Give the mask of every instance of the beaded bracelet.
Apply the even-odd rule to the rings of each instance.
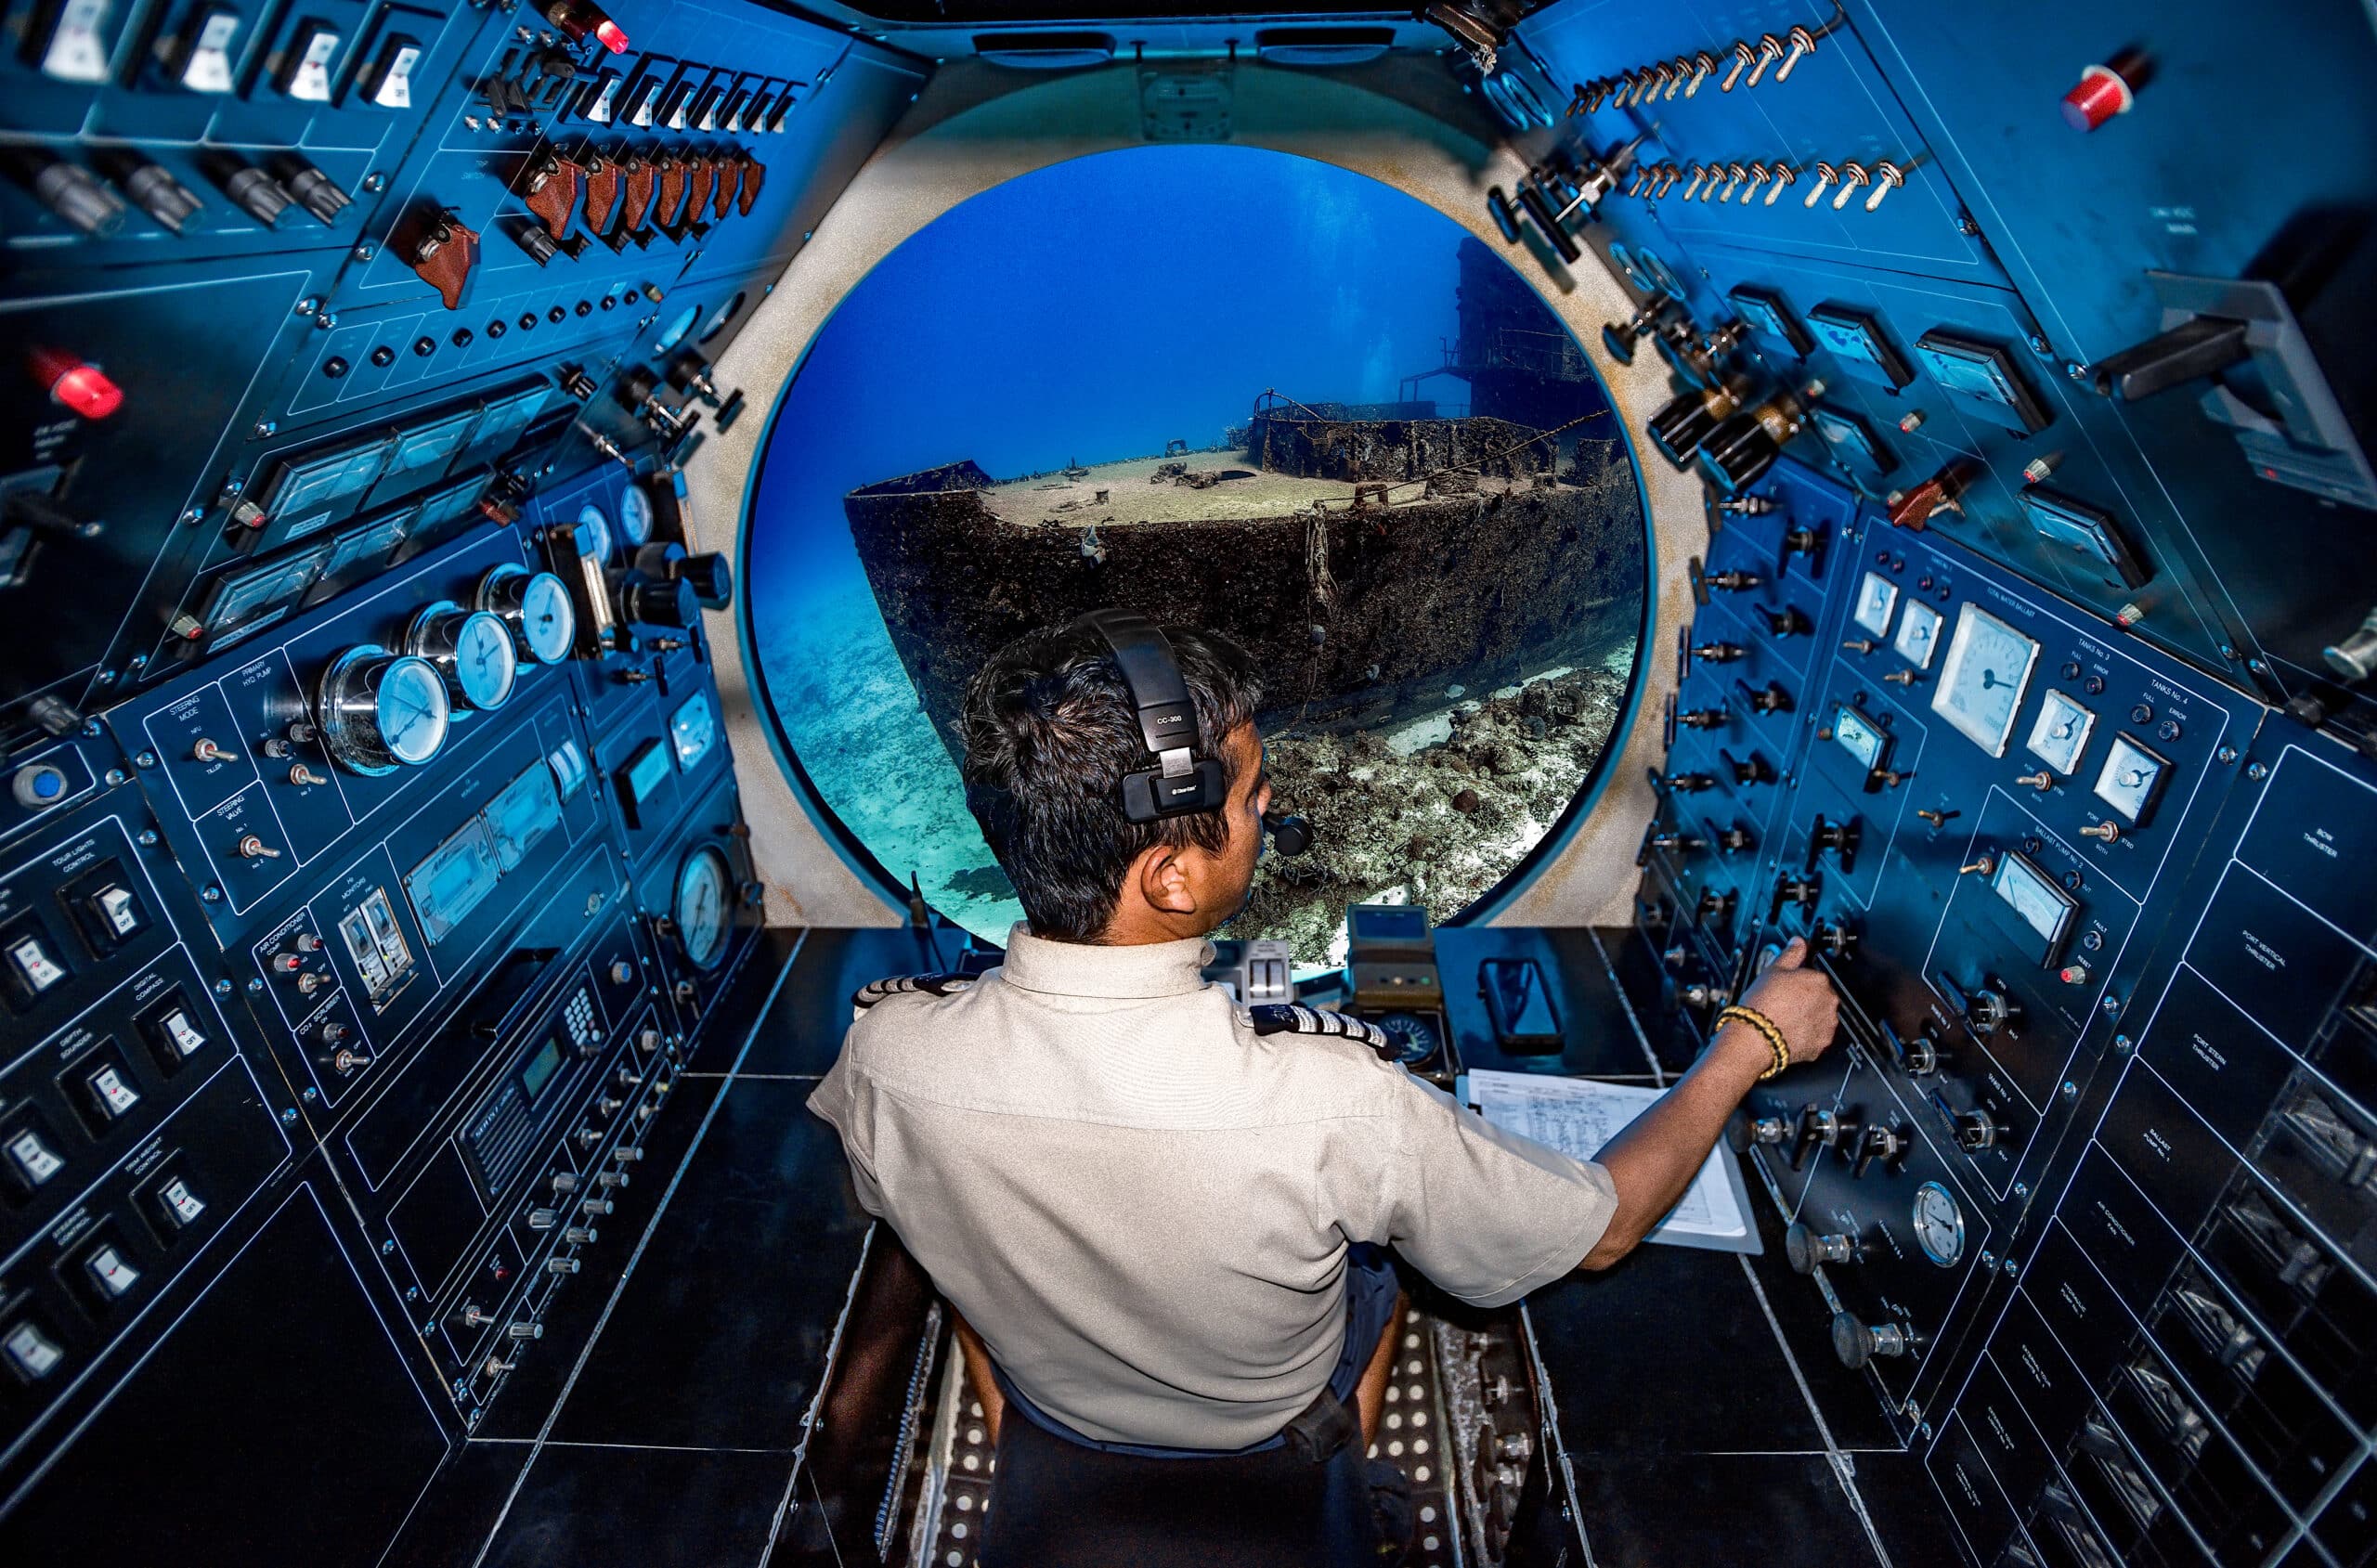
[[[1782,1031],[1773,1020],[1757,1010],[1738,1005],[1729,1005],[1720,1012],[1716,1019],[1720,1028],[1729,1021],[1739,1021],[1753,1029],[1763,1037],[1774,1055],[1774,1064],[1758,1075],[1760,1082],[1771,1079],[1790,1066],[1789,1052]]]

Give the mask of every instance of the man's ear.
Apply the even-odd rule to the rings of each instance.
[[[1133,871],[1141,898],[1153,909],[1171,914],[1194,914],[1198,906],[1196,892],[1180,849],[1161,844],[1143,851]]]

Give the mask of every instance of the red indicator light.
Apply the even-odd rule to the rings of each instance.
[[[595,25],[593,32],[598,40],[613,54],[623,54],[628,51],[630,45],[628,35],[615,21],[605,17]]]
[[[36,347],[30,356],[32,373],[48,393],[52,400],[85,419],[96,421],[110,417],[123,406],[123,393],[97,368],[56,350]]]

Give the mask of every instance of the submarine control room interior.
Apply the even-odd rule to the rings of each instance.
[[[2350,0],[1435,0],[1417,11],[1305,0],[0,0],[0,1558],[24,1568],[669,1568],[1401,1562],[1419,1568],[2365,1568],[2377,1563],[2377,11]],[[1126,771],[1060,799],[1040,728],[1096,709]],[[1078,929],[1047,857],[1107,854]],[[1357,1099],[1402,1131],[1312,1144],[1298,1141]],[[1014,1137],[956,1148],[957,1103],[1006,1106]],[[1150,1129],[1227,1102],[1254,1133]],[[1578,1241],[1524,1275],[1516,1237]]]

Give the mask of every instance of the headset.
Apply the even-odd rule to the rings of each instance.
[[[1197,712],[1168,639],[1150,619],[1135,612],[1111,608],[1090,612],[1078,623],[1097,631],[1112,653],[1133,705],[1142,741],[1156,766],[1125,773],[1119,789],[1125,819],[1138,823],[1223,808],[1227,800],[1222,760],[1197,755]],[[1313,834],[1305,819],[1275,810],[1265,814],[1264,823],[1279,853],[1295,856],[1310,847]]]

